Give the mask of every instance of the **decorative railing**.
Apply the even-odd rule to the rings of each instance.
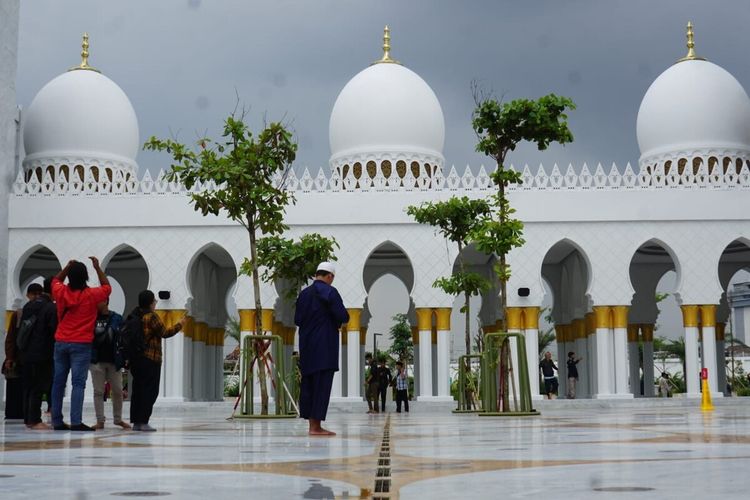
[[[614,163],[607,171],[600,163],[593,171],[585,164],[578,171],[570,164],[564,172],[555,164],[549,173],[541,165],[534,171],[527,164],[521,172],[523,184],[510,187],[515,191],[619,190],[654,189],[750,189],[750,170],[744,161],[740,166],[735,163],[724,165],[717,163],[710,168],[705,163],[693,168],[671,168],[662,164],[641,167],[636,173],[629,163],[622,172]],[[279,175],[276,180],[278,184],[283,183],[290,191],[299,193],[435,191],[440,192],[463,191],[482,191],[494,189],[486,168],[482,165],[476,173],[468,165],[460,175],[454,166],[447,175],[439,168],[429,176],[414,177],[409,171],[403,178],[394,172],[388,178],[379,173],[373,177],[350,174],[343,178],[335,171],[328,176],[321,167],[314,177],[306,167],[301,174],[290,172],[284,179]],[[83,179],[76,169],[66,176],[59,173],[55,176],[50,168],[45,174],[39,169],[28,171],[21,170],[12,186],[13,194],[20,197],[33,196],[140,195],[168,195],[216,189],[216,183],[197,184],[188,191],[180,182],[168,182],[162,169],[155,178],[146,170],[140,180],[132,173],[115,170],[109,175],[94,176],[86,172]]]

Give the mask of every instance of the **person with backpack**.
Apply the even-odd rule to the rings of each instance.
[[[103,429],[106,419],[104,413],[105,384],[109,382],[111,389],[111,396],[113,407],[113,424],[126,430],[132,427],[122,419],[122,410],[123,402],[121,365],[116,358],[116,337],[123,320],[121,315],[109,310],[109,301],[106,300],[98,304],[98,314],[95,325],[94,338],[92,349],[91,362],[89,369],[91,374],[94,392],[94,407],[96,415],[96,429]]]
[[[130,418],[133,431],[153,432],[157,430],[149,425],[149,420],[159,392],[162,357],[162,340],[174,336],[182,330],[187,319],[184,315],[177,324],[167,328],[155,312],[157,302],[153,291],[145,290],[138,295],[138,306],[131,313],[123,324],[120,334],[125,342],[127,354],[127,360],[131,375],[132,381],[130,385]]]
[[[55,430],[91,431],[95,429],[81,422],[85,387],[91,356],[94,327],[98,313],[98,304],[108,298],[111,293],[111,286],[96,257],[89,257],[101,285],[93,288],[87,286],[88,272],[84,263],[72,260],[52,279],[52,293],[57,308],[58,324],[55,336],[54,361],[54,376],[52,392],[52,423]],[[70,425],[63,421],[62,406],[65,389],[69,372],[71,375],[72,385],[70,415]],[[67,277],[68,285],[64,283]]]
[[[24,422],[29,429],[38,430],[46,430],[50,428],[47,424],[42,421],[41,414],[42,395],[48,390],[52,375],[53,365],[54,337],[57,325],[57,318],[56,309],[49,295],[45,293],[43,286],[32,282],[27,291],[28,303],[23,307],[17,341],[21,359],[24,383],[23,406]]]

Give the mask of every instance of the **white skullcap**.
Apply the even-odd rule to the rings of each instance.
[[[335,271],[335,267],[333,263],[329,262],[323,262],[318,265],[317,270],[318,271],[325,271],[334,275],[336,274]]]

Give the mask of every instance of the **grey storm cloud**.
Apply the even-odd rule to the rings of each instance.
[[[713,2],[694,0],[561,1],[399,0],[267,0],[132,0],[125,2],[30,0],[22,2],[17,90],[19,103],[26,107],[46,82],[79,62],[81,33],[90,33],[91,63],[125,89],[139,117],[141,139],[173,133],[186,142],[207,132],[216,136],[223,118],[235,108],[237,95],[250,110],[250,122],[257,127],[266,119],[285,119],[291,124],[300,142],[297,165],[326,166],[329,158],[328,121],[335,98],[350,78],[380,56],[383,25],[391,25],[393,55],[425,79],[441,101],[446,121],[445,163],[459,166],[489,164],[488,159],[476,153],[470,118],[473,102],[470,86],[473,79],[502,98],[537,97],[552,92],[573,98],[578,108],[569,115],[576,142],[540,153],[530,146],[520,147],[509,159],[515,165],[589,164],[636,163],[639,155],[635,127],[638,105],[651,82],[685,52],[685,25],[690,19],[695,25],[697,53],[727,69],[746,87],[750,82],[745,33],[750,6],[747,0]],[[138,159],[142,168],[156,169],[166,166],[167,157],[141,152]]]

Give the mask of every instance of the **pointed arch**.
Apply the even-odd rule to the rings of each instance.
[[[137,305],[137,298],[139,293],[144,290],[149,289],[151,274],[146,261],[142,255],[133,245],[126,243],[121,243],[110,250],[101,261],[101,265],[106,275],[112,279],[113,293],[110,300],[110,308],[127,316]]]
[[[38,278],[44,278],[57,274],[62,268],[61,262],[55,253],[48,247],[42,244],[37,244],[26,250],[19,258],[13,271],[11,284],[13,293],[17,297],[21,297],[24,295],[26,286]]]

